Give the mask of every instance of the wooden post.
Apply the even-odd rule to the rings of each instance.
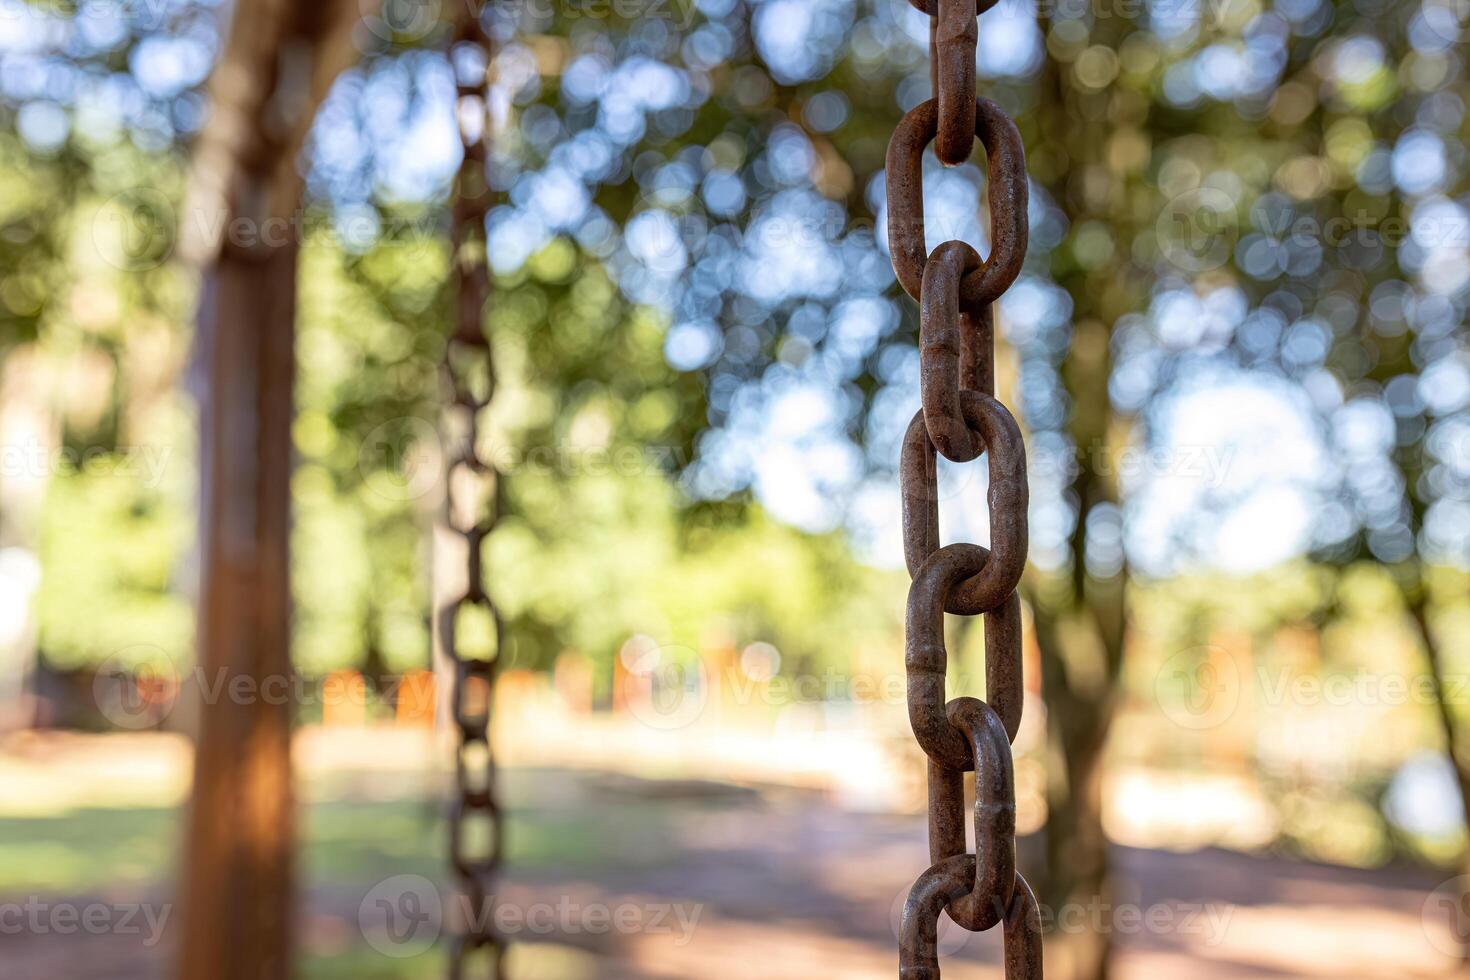
[[[355,0],[296,3],[285,0],[238,0],[226,45],[211,81],[211,120],[199,140],[181,222],[181,256],[200,270],[202,288],[193,379],[201,405],[200,566],[198,657],[200,672],[195,774],[180,897],[183,931],[178,974],[182,980],[283,980],[291,975],[293,904],[293,829],[290,750],[294,704],[290,647],[289,551],[292,399],[301,188],[297,157],[316,110],[335,78],[355,57],[350,31],[363,11]]]
[[[182,976],[190,980],[287,978],[292,915],[292,819],[290,738],[294,708],[291,698],[273,694],[292,691],[289,649],[289,490],[296,247],[284,246],[263,256],[243,256],[230,246],[223,249],[202,312],[208,385],[201,409],[201,551],[203,573],[199,611],[200,690],[218,693],[201,706],[182,910],[188,924],[182,948]]]

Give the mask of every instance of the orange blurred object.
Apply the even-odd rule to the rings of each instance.
[[[436,695],[432,673],[422,669],[416,669],[405,673],[400,680],[396,705],[396,723],[403,726],[432,727],[434,722]]]

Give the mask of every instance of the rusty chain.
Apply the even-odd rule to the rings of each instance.
[[[900,938],[900,980],[938,980],[937,930],[941,911],[970,932],[1003,925],[1006,980],[1038,980],[1042,976],[1040,915],[1033,892],[1015,868],[1016,812],[1012,750],[1023,707],[1019,582],[1026,562],[1028,493],[1024,444],[1015,418],[995,397],[993,304],[1017,278],[1026,252],[1028,189],[1022,140],[1014,122],[993,102],[975,97],[978,18],[995,0],[909,0],[931,18],[931,76],[935,97],[907,113],[893,133],[886,160],[889,243],[896,275],[906,292],[920,303],[921,408],[905,433],[900,462],[904,552],[912,582],[907,605],[906,663],[908,711],[914,736],[928,757],[930,867],[913,886],[904,909]],[[931,141],[943,165],[965,163],[977,137],[986,150],[992,250],[985,260],[965,242],[950,241],[926,251],[921,157]],[[991,546],[940,544],[936,453],[961,464],[975,459],[988,453]],[[947,664],[944,613],[984,617],[986,701],[964,696],[945,702]],[[964,772],[975,771],[975,854],[966,848]]]
[[[438,609],[440,643],[453,668],[451,704],[459,739],[456,755],[456,794],[450,813],[450,860],[469,913],[450,949],[448,975],[455,980],[465,976],[476,955],[486,958],[486,976],[502,979],[505,942],[494,930],[493,885],[503,852],[503,823],[496,786],[496,765],[490,739],[498,656],[504,647],[504,624],[487,590],[482,548],[501,512],[505,481],[493,461],[481,455],[482,426],[495,389],[495,370],[486,323],[491,286],[485,233],[491,190],[488,175],[490,45],[482,25],[482,3],[458,4],[449,49],[457,83],[457,113],[463,145],[463,160],[456,179],[451,227],[453,288],[455,304],[453,332],[446,345],[444,371],[450,395],[444,418],[447,445],[446,518],[449,531],[461,538],[467,556],[463,591]]]

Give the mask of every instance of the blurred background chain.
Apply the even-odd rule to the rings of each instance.
[[[503,851],[503,821],[496,788],[496,765],[491,742],[491,723],[498,661],[503,645],[503,622],[488,592],[482,547],[500,514],[504,480],[493,459],[482,454],[483,422],[494,394],[495,370],[485,317],[491,292],[485,230],[491,195],[487,171],[489,42],[482,25],[483,3],[457,4],[450,54],[457,85],[457,114],[464,151],[454,194],[452,241],[456,313],[444,363],[451,400],[445,412],[447,523],[463,539],[466,561],[463,592],[441,606],[439,629],[443,649],[453,666],[452,712],[459,735],[456,763],[456,795],[450,815],[451,862],[468,910],[450,953],[449,977],[456,979],[474,974],[503,978],[504,942],[494,929],[493,884]],[[469,966],[484,959],[484,973]]]

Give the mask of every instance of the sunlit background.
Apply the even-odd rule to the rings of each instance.
[[[1470,747],[1450,752],[1470,716],[1470,202],[1464,0],[1002,0],[980,18],[979,87],[1018,121],[1030,171],[1030,254],[998,310],[997,388],[1025,431],[1031,492],[1024,718],[1016,746],[1020,861],[1048,919],[1048,977],[1125,977],[1394,977],[1456,973],[1470,954],[1465,871]],[[495,724],[510,818],[505,903],[573,909],[513,930],[516,978],[893,977],[901,897],[926,864],[923,760],[905,716],[898,447],[919,402],[918,307],[897,285],[887,253],[884,150],[900,115],[929,97],[928,17],[903,0],[507,0],[490,4],[493,209],[487,223],[499,383],[486,451],[507,475],[505,516],[486,548],[494,596],[510,624]],[[209,0],[0,0],[0,784],[0,973],[9,978],[166,976],[180,940],[175,896],[202,679],[195,669],[200,363],[191,346],[202,271],[189,242],[260,234],[190,205],[191,151],[212,120],[207,87],[235,11]],[[300,798],[298,972],[302,977],[425,978],[442,974],[443,942],[385,934],[371,903],[421,882],[450,903],[444,819],[453,761],[432,651],[433,525],[443,505],[440,360],[451,317],[448,200],[460,156],[454,78],[479,67],[447,52],[445,21],[464,0],[385,0],[349,25],[356,59],[324,96],[299,161],[306,193],[287,234],[300,243],[292,553],[295,760]],[[983,155],[948,170],[925,160],[928,246],[956,237],[988,250]],[[944,540],[988,541],[985,468],[940,465]],[[945,977],[1000,977],[1000,937],[943,931]],[[983,640],[974,620],[951,619],[951,689],[983,695]],[[55,912],[96,907],[101,928],[63,927]],[[586,909],[626,910],[628,928],[591,928]]]

